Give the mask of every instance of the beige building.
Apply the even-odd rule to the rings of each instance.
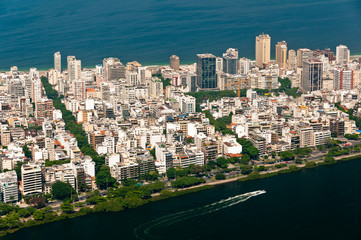
[[[1,132],[1,145],[4,146],[8,146],[11,142],[11,137],[10,130],[6,129],[2,129]]]
[[[298,49],[297,52],[297,65],[298,67],[302,67],[303,65],[303,61],[305,60],[314,58],[313,55],[313,51],[309,50],[311,49],[307,49],[303,48],[305,49]]]
[[[175,70],[177,70],[175,71],[179,70],[180,62],[180,60],[178,56],[174,55],[173,54],[170,58],[170,67]]]
[[[280,42],[278,42],[276,46],[276,53],[275,58],[276,56],[275,63],[278,64],[279,68],[285,69],[287,66],[287,43],[284,41]]]
[[[262,34],[256,37],[256,66],[260,68],[263,68],[266,63],[267,65],[270,61],[270,55],[271,47],[270,43],[271,41],[271,37],[267,34]]]
[[[288,51],[288,68],[291,69],[296,69],[297,67],[297,58],[296,51],[291,49],[291,50]]]
[[[314,132],[312,127],[302,127],[304,128],[300,128],[299,132],[300,136],[300,148],[311,147],[315,146],[314,139]]]

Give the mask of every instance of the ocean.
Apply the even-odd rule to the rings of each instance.
[[[208,52],[220,56],[228,48],[239,48],[239,55],[253,59],[255,36],[264,33],[270,34],[272,41],[272,54],[274,54],[274,45],[279,41],[286,40],[290,49],[306,48],[321,49],[328,47],[334,50],[337,45],[344,44],[348,46],[352,54],[361,54],[361,1],[357,0],[281,0],[185,0],[181,1],[173,0],[105,0],[101,1],[89,0],[12,0],[8,1],[0,0],[0,70],[7,70],[13,65],[25,70],[31,67],[45,69],[53,67],[53,52],[61,51],[64,68],[67,55],[73,55],[82,60],[82,66],[93,66],[99,63],[106,57],[119,57],[123,63],[135,60],[144,65],[168,63],[170,55],[175,54],[179,56],[182,64],[195,62],[196,54]]]

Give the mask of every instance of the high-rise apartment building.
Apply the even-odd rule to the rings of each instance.
[[[270,62],[271,42],[271,37],[267,34],[262,34],[256,37],[256,66],[260,68],[262,68],[267,64]]]
[[[242,74],[248,74],[250,72],[251,68],[251,64],[249,59],[245,58],[241,58],[240,60],[239,58],[239,73]]]
[[[61,70],[61,56],[60,52],[56,52],[55,54],[54,52],[54,69],[58,71],[60,74]]]
[[[42,83],[40,79],[41,78],[36,78],[31,81],[31,95],[32,101],[33,103],[38,101],[42,99]]]
[[[67,56],[67,64],[68,78],[69,76],[70,66],[70,62],[77,59],[76,58],[75,56]]]
[[[18,100],[18,98],[25,96],[25,93],[23,85],[19,79],[11,79],[9,83],[9,92],[11,97],[11,101],[13,102],[17,102]]]
[[[73,83],[74,98],[77,100],[81,101],[85,101],[86,95],[86,90],[85,81],[81,80],[75,80]]]
[[[210,90],[215,89],[217,88],[217,84],[216,63],[216,58],[214,55],[206,53],[207,54],[197,54],[197,67],[196,71],[197,77],[197,87],[201,90]]]
[[[52,122],[53,118],[53,101],[49,99],[49,100],[42,99],[42,100],[36,102],[35,105],[35,116],[40,123],[43,123],[45,119],[51,120]]]
[[[178,71],[179,69],[180,64],[180,60],[178,56],[174,55],[173,54],[170,58],[170,67],[174,70]]]
[[[81,60],[79,60],[73,59],[68,62],[69,70],[68,68],[69,80],[73,81],[81,79]]]
[[[121,63],[119,59],[117,58],[109,57],[111,58],[105,58],[103,61],[103,73],[106,81],[117,80],[118,80],[121,78],[125,79],[125,66]]]
[[[297,58],[296,51],[291,49],[291,50],[288,51],[288,68],[293,69],[297,68]]]
[[[335,69],[334,72],[334,89],[337,90],[350,90],[354,88],[354,81],[353,74],[353,70],[337,69]]]
[[[336,60],[337,64],[344,65],[345,65],[349,62],[350,58],[350,52],[346,45],[340,45],[336,47]]]
[[[22,195],[25,196],[29,195],[42,193],[42,189],[43,189],[42,185],[43,181],[41,167],[38,165],[28,163],[30,164],[26,164],[22,165],[21,170],[21,179]]]
[[[278,64],[279,68],[285,69],[287,66],[287,43],[284,41],[280,42],[278,42],[276,46],[275,63]]]
[[[303,90],[308,91],[314,91],[321,90],[323,85],[323,77],[322,79],[323,71],[323,62],[317,59],[307,59],[303,61],[303,63],[302,78],[301,83]]]
[[[314,131],[312,127],[302,127],[299,129],[300,143],[300,148],[311,147],[315,146],[314,139]]]
[[[223,71],[224,73],[233,74],[237,74],[238,72],[238,49],[230,48],[228,49],[227,49],[226,53],[223,54]]]
[[[305,49],[306,48],[302,49],[298,49],[297,52],[297,67],[302,67],[303,65],[303,61],[307,59],[312,59],[314,58],[313,53],[314,52],[309,49]]]
[[[19,193],[18,186],[17,175],[15,171],[10,171],[8,172],[0,173],[0,198],[1,202],[6,203],[14,202],[12,203],[14,203],[18,201],[18,197]]]
[[[163,84],[161,80],[156,78],[154,78],[150,81],[150,85],[149,92],[150,96],[154,97],[158,97],[163,96]]]

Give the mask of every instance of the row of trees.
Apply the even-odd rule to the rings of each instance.
[[[97,179],[99,173],[101,173],[100,178],[102,179],[96,182],[101,184],[97,186],[104,190],[107,184],[102,184],[104,180],[112,183],[116,180],[109,175],[109,176],[103,172],[109,170],[104,168],[100,171],[105,162],[105,156],[99,156],[98,154],[89,144],[86,132],[83,130],[82,125],[77,123],[76,120],[71,111],[67,110],[65,105],[61,101],[63,98],[63,96],[59,96],[58,92],[52,88],[52,85],[48,81],[47,77],[41,77],[42,83],[48,98],[53,100],[53,104],[55,108],[60,110],[62,112],[62,116],[65,123],[65,129],[70,131],[75,137],[78,143],[78,145],[84,155],[90,156],[95,163],[96,167]]]
[[[207,182],[204,179],[195,177],[193,176],[187,176],[185,177],[181,177],[171,183],[172,187],[179,188],[183,188],[191,186],[199,185],[199,184]]]

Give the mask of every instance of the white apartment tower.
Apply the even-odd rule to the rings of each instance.
[[[354,87],[353,70],[337,69],[335,69],[334,72],[334,89],[337,90],[352,90]]]
[[[340,45],[336,47],[336,63],[341,65],[345,65],[349,62],[350,58],[350,52],[346,45]]]
[[[60,73],[61,71],[61,56],[60,52],[56,52],[55,54],[54,52],[54,69]]]
[[[29,195],[34,194],[42,193],[42,173],[41,168],[39,165],[33,164],[23,164],[21,168],[21,181],[22,195],[25,196]]]
[[[69,68],[68,70],[69,80],[73,81],[81,79],[81,60],[79,60],[73,59],[75,60],[70,60],[68,63]]]

